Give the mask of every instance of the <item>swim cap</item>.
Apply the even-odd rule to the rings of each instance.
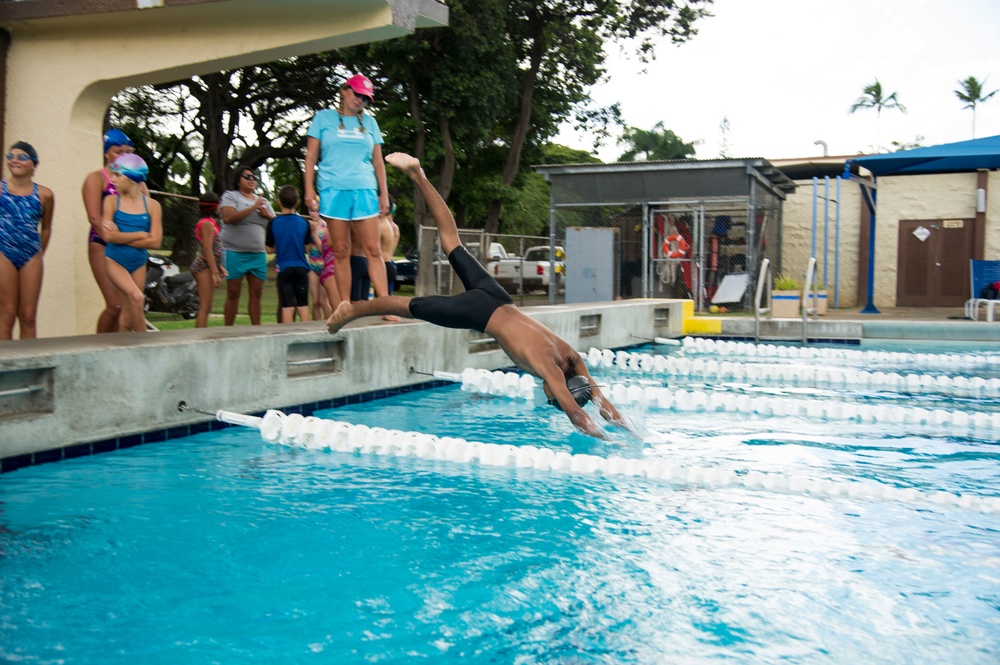
[[[19,141],[10,146],[10,150],[17,149],[21,150],[30,157],[34,164],[38,164],[38,159],[37,152],[33,146],[26,142],[23,141]]]
[[[344,84],[348,86],[357,94],[373,98],[373,84],[368,78],[360,74],[356,74],[348,79]]]
[[[123,132],[121,130],[112,128],[107,131],[103,136],[104,148],[104,152],[107,153],[110,148],[123,145],[129,147],[133,147],[133,143],[129,137]]]
[[[148,167],[144,160],[135,153],[126,153],[116,158],[109,168],[118,173],[137,183],[144,182],[148,175]]]
[[[567,387],[577,404],[581,407],[585,406],[591,399],[591,387],[588,378],[580,375],[575,375],[567,379]],[[549,404],[561,410],[563,410],[558,401],[554,397],[547,400]]]

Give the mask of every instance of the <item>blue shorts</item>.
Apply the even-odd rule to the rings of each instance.
[[[228,250],[225,254],[225,266],[228,273],[227,280],[240,280],[245,274],[250,274],[265,282],[267,276],[267,257],[265,252],[243,252]]]
[[[378,216],[379,210],[379,203],[377,189],[361,189],[359,190],[326,190],[320,193],[320,215],[327,218],[350,221],[358,221]]]

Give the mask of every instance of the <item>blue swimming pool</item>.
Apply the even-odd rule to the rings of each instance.
[[[1000,648],[1000,516],[958,507],[722,487],[685,487],[646,478],[608,477],[400,457],[340,453],[268,444],[253,429],[228,429],[0,475],[0,660],[43,663],[386,662],[610,663],[715,662],[763,663],[924,662],[996,663]],[[599,456],[628,458],[840,482],[878,482],[901,488],[995,497],[1000,481],[1000,448],[980,426],[961,431],[928,421],[903,424],[768,413],[670,409],[637,402],[622,408],[645,429],[646,442],[618,433],[613,442],[597,442],[575,433],[560,413],[522,400],[476,395],[451,386],[325,411],[321,416],[351,423]],[[631,372],[612,367],[594,369],[604,383],[796,399],[938,407],[987,413],[1000,411],[999,399],[848,386],[820,386]],[[849,366],[854,360],[811,360],[811,365]],[[731,354],[732,363],[775,364]],[[991,368],[966,367],[965,375],[990,374]]]

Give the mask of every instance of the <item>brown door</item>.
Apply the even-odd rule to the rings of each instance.
[[[945,220],[901,220],[899,224],[899,247],[897,281],[897,306],[936,306],[940,307],[961,306],[970,297],[969,262],[972,257],[974,234],[974,219],[949,219]]]

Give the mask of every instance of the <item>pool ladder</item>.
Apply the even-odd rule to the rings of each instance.
[[[754,337],[756,342],[761,342],[761,315],[770,314],[772,310],[772,271],[769,259],[764,258],[759,271],[755,295],[754,310]],[[816,278],[815,269],[816,261],[815,257],[810,257],[806,271],[805,280],[806,287],[801,300],[802,331],[801,336],[803,346],[808,343],[807,325],[811,314],[814,320],[818,319],[818,291],[816,287]],[[767,307],[761,307],[762,299],[766,292]]]

